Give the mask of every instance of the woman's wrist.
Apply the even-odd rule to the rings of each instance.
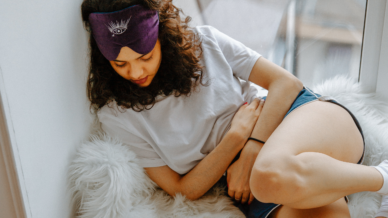
[[[241,152],[241,155],[244,156],[254,156],[256,158],[260,151],[263,145],[263,144],[260,143],[255,141],[249,140],[245,145]]]
[[[262,128],[262,126],[259,126],[259,122],[257,122],[250,136],[251,137],[255,139],[259,139],[257,140],[265,142],[268,140],[268,137],[265,136],[265,132],[266,132],[265,128]],[[256,143],[261,145],[261,146],[264,144],[254,140],[249,140],[249,141],[253,141],[256,142],[252,144],[256,144]]]
[[[230,130],[228,131],[225,137],[226,138],[228,138],[228,140],[233,140],[234,143],[233,144],[239,147],[241,151],[247,141],[247,137],[246,137],[238,132],[239,131]]]
[[[265,142],[259,139],[253,137],[249,137],[248,140],[248,141],[251,140],[258,142],[262,144],[265,144]]]

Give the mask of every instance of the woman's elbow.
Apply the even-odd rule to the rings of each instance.
[[[193,194],[182,192],[177,192],[169,195],[171,195],[171,196],[175,198],[176,196],[180,194],[181,195],[185,197],[186,199],[194,201],[195,200],[199,199],[201,196]]]
[[[192,200],[193,201],[198,199],[202,196],[194,195],[185,195],[188,200]]]
[[[269,91],[274,90],[282,90],[287,93],[291,93],[296,92],[296,93],[300,92],[303,88],[304,85],[303,84],[299,79],[292,75],[288,75],[290,76],[280,78],[277,80],[276,80],[270,84],[268,89]]]
[[[281,81],[278,85],[287,89],[288,89],[288,91],[294,90],[301,91],[303,88],[303,82],[296,77],[292,75],[288,78]]]
[[[304,86],[304,85],[302,81],[295,77],[294,82],[294,86],[297,88],[295,89],[302,90]]]
[[[186,198],[186,199],[191,200],[195,200],[199,199],[202,195],[199,194],[194,191],[187,189],[183,187],[184,188],[181,188],[177,190],[176,189],[174,193],[170,193],[170,194],[172,197],[176,197],[177,194],[180,194]]]

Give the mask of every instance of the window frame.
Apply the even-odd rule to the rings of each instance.
[[[388,4],[386,0],[368,0],[367,2],[362,50],[361,56],[359,80],[363,85],[367,93],[376,93],[382,96],[383,98],[388,99],[388,88],[383,85],[388,82],[388,61],[382,60],[388,56]]]
[[[382,98],[388,102],[388,86],[386,85],[388,82],[388,30],[388,3],[386,3],[385,14],[384,24],[382,36],[382,42],[381,46],[380,59],[378,73],[378,79],[376,91],[377,95],[381,96]]]

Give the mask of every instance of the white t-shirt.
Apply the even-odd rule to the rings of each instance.
[[[132,151],[136,153],[142,167],[157,167],[167,165],[173,170],[181,175],[187,173],[218,145],[230,127],[233,116],[245,102],[250,102],[259,95],[257,88],[247,81],[254,64],[261,55],[210,26],[199,26],[193,29],[198,32],[202,40],[203,55],[200,63],[204,68],[204,83],[210,79],[209,86],[198,85],[197,91],[193,91],[189,97],[183,96],[177,97],[173,96],[159,97],[151,110],[136,112],[131,109],[126,109],[124,113],[117,110],[115,100],[111,103],[112,109],[106,105],[99,110],[98,117],[101,123],[101,128],[108,134],[114,137],[118,137],[122,142],[130,147]]]

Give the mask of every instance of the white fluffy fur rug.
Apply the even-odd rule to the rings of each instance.
[[[90,141],[84,143],[78,148],[76,156],[69,168],[69,188],[73,196],[73,203],[77,208],[79,218],[133,218],[145,217],[149,218],[180,217],[210,217],[235,218],[244,216],[232,203],[228,198],[221,187],[217,184],[203,197],[195,201],[186,200],[182,195],[178,195],[174,198],[170,197],[167,193],[162,190],[145,175],[144,171],[138,164],[135,154],[118,140],[109,137],[101,133],[92,136]],[[364,165],[377,165],[384,159],[388,159],[388,105],[376,99],[373,94],[363,94],[362,86],[352,79],[345,77],[336,77],[311,89],[315,92],[327,96],[331,96],[344,105],[357,117],[364,132],[366,144]],[[350,195],[349,209],[353,218],[373,218],[380,205],[381,196],[371,192],[363,192]]]

